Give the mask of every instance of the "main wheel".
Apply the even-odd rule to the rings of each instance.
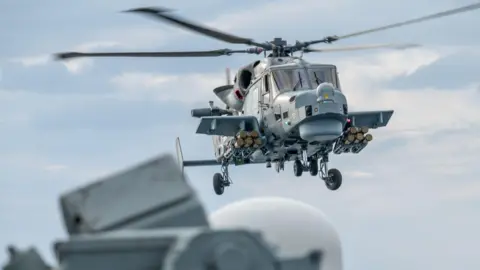
[[[217,195],[222,195],[224,192],[224,179],[221,173],[215,173],[213,177],[213,186],[214,190]]]
[[[328,170],[328,176],[325,180],[326,185],[329,190],[337,190],[342,184],[342,175],[340,171],[338,169],[332,168],[333,169]]]
[[[312,176],[316,176],[317,175],[319,170],[318,161],[317,159],[312,159],[309,163],[309,169],[310,173]]]
[[[300,160],[295,160],[294,165],[294,172],[295,176],[299,177],[302,176],[303,170],[303,166]]]

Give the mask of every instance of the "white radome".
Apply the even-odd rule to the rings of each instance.
[[[239,228],[260,231],[267,242],[277,248],[278,255],[287,258],[304,256],[315,249],[320,250],[324,252],[321,268],[323,270],[342,270],[342,256],[341,243],[338,233],[332,224],[320,210],[314,207],[299,201],[283,198],[269,197],[267,198],[254,198],[241,201],[230,204],[214,212],[210,217],[210,223],[213,228],[222,229],[232,229]]]

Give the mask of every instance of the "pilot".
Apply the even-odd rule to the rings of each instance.
[[[210,223],[213,228],[222,229],[249,229],[261,232],[265,240],[277,250],[279,256],[286,258],[304,256],[315,250],[322,250],[323,256],[320,267],[321,270],[342,270],[342,257],[341,244],[338,233],[334,227],[320,210],[307,204],[291,199],[271,197],[266,198],[255,198],[237,202],[228,205],[214,212],[210,217]]]

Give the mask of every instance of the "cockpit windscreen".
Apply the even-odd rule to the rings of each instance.
[[[311,89],[311,85],[310,85],[306,71],[302,68],[296,68],[294,69],[282,69],[273,71],[273,77],[279,92],[292,91]]]
[[[334,77],[335,71],[336,73],[335,69],[328,67],[318,67],[316,68],[309,68],[308,70],[308,74],[310,79],[311,85],[312,83],[313,88],[315,88],[320,84],[325,82],[330,83],[331,83],[336,87],[338,88],[336,81]]]

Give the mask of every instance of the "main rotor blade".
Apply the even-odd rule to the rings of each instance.
[[[226,49],[219,49],[221,50],[203,51],[196,51],[174,52],[122,52],[100,53],[90,53],[72,52],[68,52],[55,54],[55,59],[60,60],[75,58],[86,57],[214,57],[218,56],[229,55],[233,53],[239,53],[247,51],[234,51]]]
[[[215,39],[234,44],[243,44],[247,45],[260,47],[266,49],[270,48],[265,44],[258,43],[250,39],[241,37],[219,31],[220,30],[213,29],[195,22],[189,21],[183,18],[169,14],[165,14],[170,10],[163,8],[152,7],[148,8],[140,8],[123,11],[126,12],[130,12],[144,14],[148,15],[153,17],[167,22],[174,25],[182,27],[191,31],[205,35]]]
[[[453,9],[433,14],[414,19],[409,20],[384,26],[356,32],[350,34],[339,36],[330,36],[325,38],[321,40],[317,40],[303,43],[305,47],[306,46],[319,43],[331,43],[338,40],[362,35],[385,30],[413,24],[435,19],[444,17],[456,14],[475,10],[480,8],[480,3],[472,4],[458,8]]]
[[[371,49],[384,49],[382,48],[391,49],[395,49],[400,50],[417,47],[422,46],[418,44],[374,44],[373,45],[369,45],[347,46],[343,47],[323,48],[321,49],[307,48],[303,50],[305,53],[314,52],[327,52],[348,51],[368,50]]]
[[[423,22],[429,20],[440,18],[460,13],[474,10],[480,8],[480,3],[476,3],[462,7],[441,12],[406,21],[392,24],[367,30],[357,32],[337,37],[337,39],[343,39],[347,38],[380,31],[412,24]]]

